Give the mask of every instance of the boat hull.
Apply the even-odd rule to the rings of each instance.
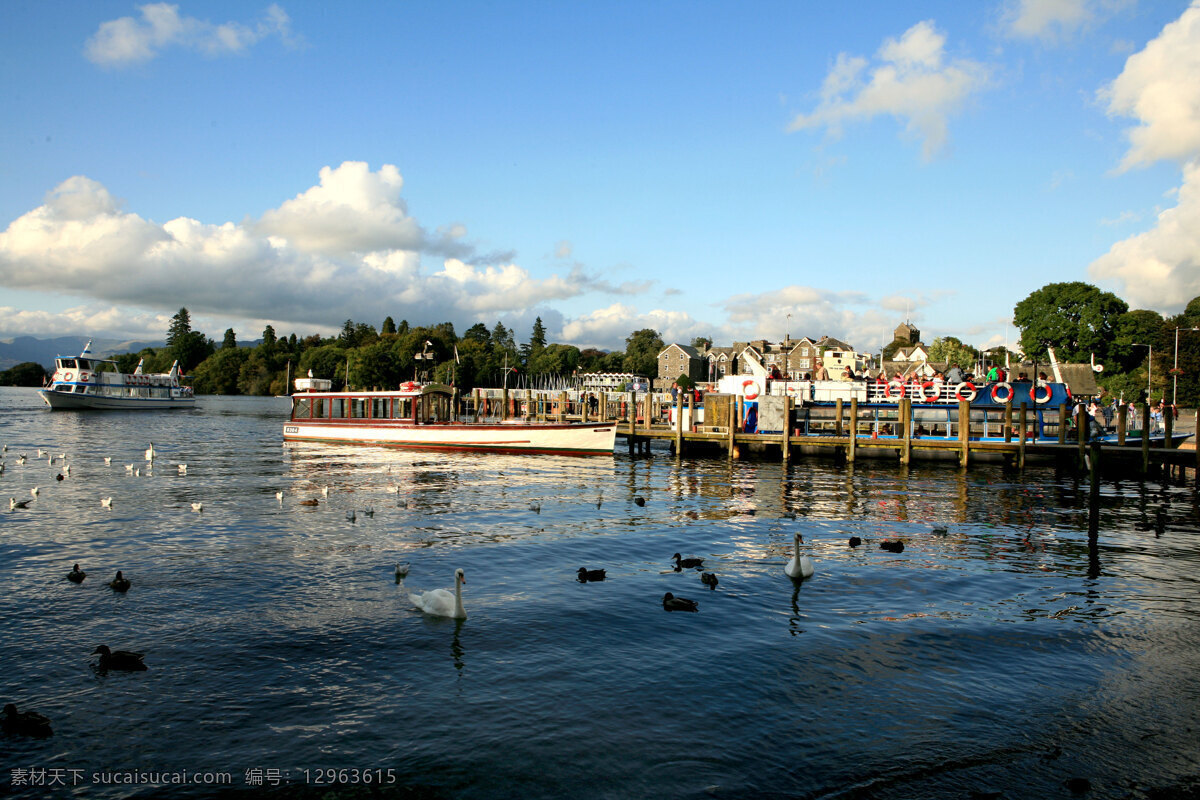
[[[109,397],[101,395],[81,395],[70,392],[46,389],[39,392],[44,402],[53,410],[154,410],[193,407],[195,403],[194,397],[146,398],[138,397]]]
[[[373,423],[368,425],[339,422],[293,420],[284,425],[284,441],[362,444],[406,449],[570,455],[611,455],[615,444],[616,423],[544,424],[494,424],[474,423],[388,424]]]

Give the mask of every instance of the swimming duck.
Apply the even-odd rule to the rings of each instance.
[[[854,548],[860,546],[862,542],[861,538],[857,536],[853,536],[849,538],[849,547]]]
[[[590,570],[585,567],[580,567],[577,573],[579,582],[584,583],[591,581],[596,582],[605,580],[606,576],[606,569],[594,569]]]
[[[662,604],[665,611],[683,611],[696,612],[698,609],[698,603],[692,600],[674,596],[671,592],[666,592],[663,597]]]
[[[109,584],[110,588],[115,591],[121,593],[127,592],[131,586],[131,582],[123,576],[122,571],[118,570],[114,579]]]
[[[810,556],[800,553],[800,544],[804,542],[801,533],[795,533],[794,538],[794,555],[785,566],[785,573],[792,578],[806,579],[814,575],[815,567],[813,561]]]
[[[107,645],[100,645],[93,651],[93,655],[97,654],[101,657],[95,667],[102,671],[111,669],[129,671],[143,671],[148,668],[143,662],[144,654],[121,650],[111,651]]]
[[[719,583],[718,578],[714,573],[706,572],[701,573],[701,582],[710,588],[710,590],[715,589]]]
[[[696,568],[703,567],[703,559],[693,558],[682,559],[680,553],[677,553],[672,556],[676,563],[676,569],[678,570],[682,568]]]
[[[72,583],[81,584],[86,577],[86,572],[82,571],[77,563],[73,565],[73,569],[68,573],[67,577]]]
[[[634,496],[633,501],[636,505],[640,507],[644,507],[646,502],[644,498],[640,496]]]
[[[904,542],[897,540],[895,541],[884,541],[880,543],[879,547],[883,550],[894,553],[901,553],[904,549]]]
[[[51,736],[52,732],[49,719],[43,715],[32,711],[19,712],[14,704],[10,703],[3,707],[3,719],[0,723],[5,733],[26,736],[34,738],[45,738]]]
[[[307,506],[314,507],[319,505],[319,501],[314,498],[300,501],[299,505],[303,506]]]

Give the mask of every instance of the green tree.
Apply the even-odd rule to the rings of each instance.
[[[477,323],[473,325],[464,333],[463,340],[472,340],[480,343],[484,345],[491,345],[491,335],[486,325],[482,323]]]
[[[34,362],[21,362],[11,368],[0,373],[0,385],[5,386],[38,387],[44,385],[48,376],[46,371],[41,365]]]
[[[978,351],[953,336],[936,338],[929,348],[929,361],[944,362],[948,365],[955,365],[964,368],[969,368],[974,364],[978,356]]]
[[[688,391],[694,389],[695,385],[694,381],[685,373],[680,373],[680,375],[676,378],[675,383],[681,390]]]
[[[1020,345],[1026,357],[1046,361],[1048,347],[1054,347],[1059,362],[1089,362],[1093,354],[1099,359],[1107,361],[1111,357],[1114,344],[1117,320],[1129,310],[1127,304],[1115,295],[1083,282],[1051,283],[1035,291],[1014,307],[1014,323],[1021,331]]]
[[[333,382],[333,388],[340,390],[344,385],[345,377],[345,368],[348,350],[338,345],[330,344],[306,349],[300,359],[297,374],[304,376],[310,369],[314,377],[328,379]]]
[[[166,338],[166,345],[168,348],[172,347],[184,337],[191,333],[190,315],[186,307],[182,308],[174,315],[170,324]]]
[[[555,343],[548,345],[532,355],[528,370],[531,375],[570,375],[578,368],[580,357],[580,351],[574,346]]]
[[[381,330],[381,334],[396,334],[396,326],[392,316],[387,316],[384,321]]]
[[[691,346],[702,352],[704,352],[712,347],[712,337],[699,336],[693,338],[691,341]]]
[[[626,340],[626,349],[623,361],[624,371],[647,377],[655,377],[657,372],[657,357],[664,347],[664,343],[659,333],[652,329],[642,329],[632,333]]]
[[[222,345],[222,349],[236,349],[237,347],[236,335],[232,328],[229,328],[225,331]]]
[[[235,395],[239,393],[239,381],[242,368],[251,355],[247,349],[222,347],[195,368],[192,372],[192,385],[197,394]]]
[[[363,389],[384,389],[393,388],[401,382],[400,360],[390,340],[381,340],[349,351],[349,370],[351,386]]]

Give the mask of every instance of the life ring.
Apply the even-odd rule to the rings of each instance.
[[[992,388],[990,394],[992,400],[997,403],[1008,403],[1014,397],[1014,391],[1011,384],[1007,382],[998,382]],[[1007,391],[1006,395],[1002,400],[998,395],[1001,388]]]
[[[742,385],[743,393],[745,400],[755,400],[759,395],[758,387],[755,381],[751,380],[745,380]],[[747,386],[752,389],[753,393],[747,392]]]
[[[934,389],[933,397],[936,398],[938,393],[932,381],[926,381],[918,384],[914,382],[914,398],[921,402],[927,402],[932,398],[927,394],[926,389]]]
[[[893,380],[886,384],[885,391],[885,395],[889,400],[894,399],[902,399],[905,394],[905,388],[903,383],[899,380]],[[895,394],[892,392],[894,386],[896,390]]]
[[[955,387],[955,395],[958,400],[970,402],[975,400],[977,395],[976,387],[971,382],[962,382]]]
[[[1052,394],[1052,390],[1050,386],[1044,384],[1040,386],[1036,383],[1031,386],[1030,393],[1031,399],[1037,404],[1044,404],[1050,401]],[[1038,389],[1040,388],[1045,390],[1045,396],[1040,398],[1038,396]]]
[[[64,372],[62,380],[69,382],[73,380],[73,373],[69,372]]]
[[[89,373],[81,371],[79,375],[79,380],[82,382],[87,382],[90,378]]]

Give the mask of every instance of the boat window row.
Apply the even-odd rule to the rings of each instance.
[[[434,422],[450,420],[450,398],[445,395],[425,395],[420,397],[315,397],[293,396],[293,406],[292,419],[371,420],[415,420]]]

